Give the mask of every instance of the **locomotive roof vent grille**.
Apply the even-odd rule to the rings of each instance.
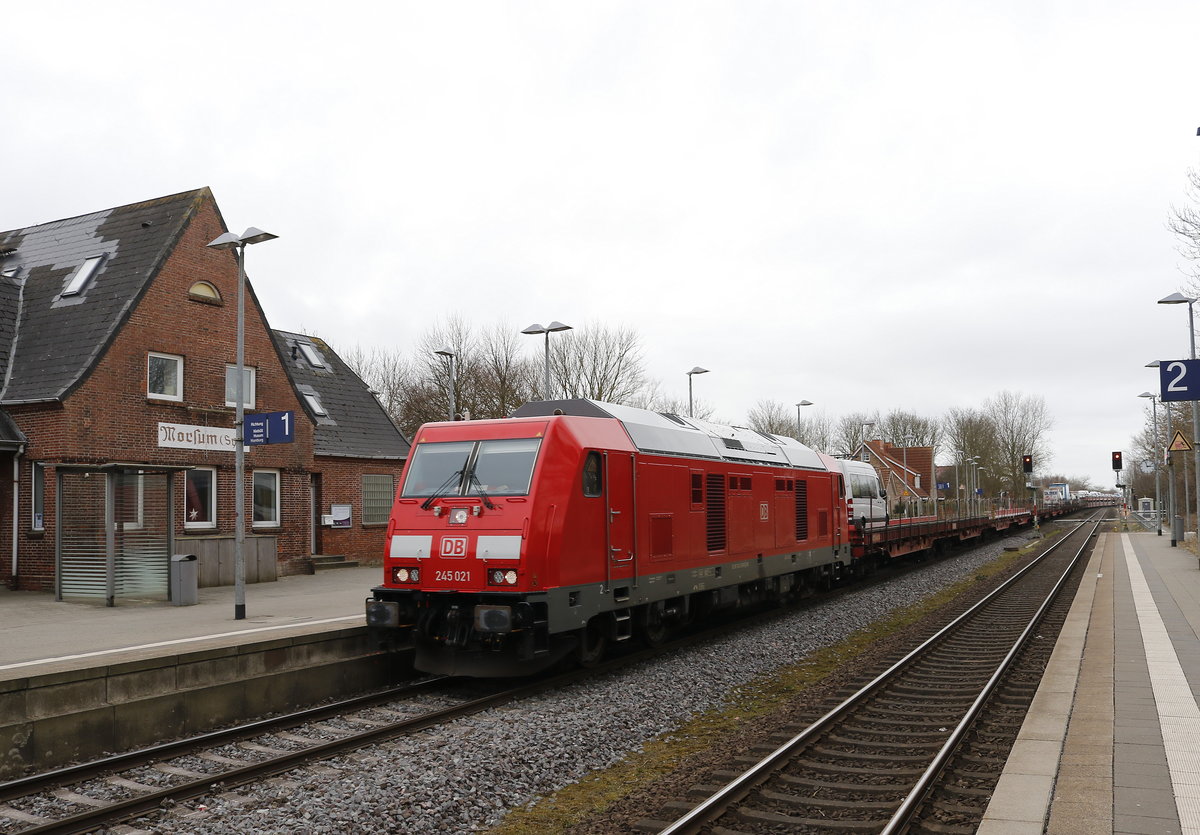
[[[723,438],[724,445],[728,448],[733,449],[742,450],[746,449],[744,445],[740,440],[731,438]]]
[[[683,427],[692,428],[680,417],[672,413],[660,412],[659,414],[663,417]]]

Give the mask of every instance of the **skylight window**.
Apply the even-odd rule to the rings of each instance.
[[[325,367],[325,363],[322,357],[311,343],[301,342],[297,344],[307,361],[313,366],[321,368]]]
[[[69,280],[61,294],[64,297],[78,295],[94,274],[105,256],[95,256],[85,260]]]
[[[324,417],[329,414],[321,404],[321,398],[317,396],[316,392],[306,392],[304,394],[304,399],[308,402],[308,406],[317,417]]]

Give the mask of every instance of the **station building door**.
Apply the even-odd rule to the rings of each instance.
[[[95,469],[80,469],[58,466],[57,470],[56,511],[56,599],[103,599],[107,605],[114,606],[118,597],[168,600],[170,559],[174,548],[173,474],[169,471],[105,466]]]

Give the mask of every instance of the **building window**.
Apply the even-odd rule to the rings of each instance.
[[[199,468],[185,472],[184,527],[188,529],[213,529],[216,525],[215,510],[216,506],[216,468]]]
[[[388,523],[395,488],[393,476],[389,474],[363,474],[362,479],[362,507],[361,516],[363,525],[381,525]]]
[[[268,470],[254,470],[253,475],[253,525],[260,527],[276,527],[280,525],[280,471]]]
[[[243,366],[243,407],[247,409],[253,409],[256,401],[256,368]],[[236,407],[236,393],[237,371],[236,364],[227,364],[225,370],[225,405],[229,407]]]
[[[32,529],[39,531],[44,530],[45,473],[42,464],[32,461]]]
[[[311,343],[301,342],[297,342],[297,346],[311,366],[315,368],[325,368],[325,363],[321,355]]]
[[[147,373],[147,397],[175,401],[182,401],[184,361],[182,356],[155,353],[151,352],[148,356]]]
[[[312,411],[316,416],[321,417],[327,416],[327,412],[320,400],[319,395],[314,391],[301,391],[302,395]]]
[[[222,298],[218,289],[212,283],[205,281],[197,281],[191,285],[188,292],[189,298],[196,301],[200,301],[211,304],[222,304]]]
[[[86,259],[69,279],[61,293],[61,297],[73,296],[78,294],[84,288],[103,260],[104,256],[97,256]]]

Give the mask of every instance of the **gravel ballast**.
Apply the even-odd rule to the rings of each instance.
[[[327,761],[324,767],[294,771],[284,778],[211,796],[159,817],[133,824],[157,832],[253,833],[346,833],[363,832],[452,833],[484,830],[496,824],[509,809],[521,807],[615,763],[658,736],[677,729],[692,716],[725,706],[736,689],[758,676],[798,662],[890,614],[972,576],[1011,546],[1028,544],[1027,532],[924,566],[884,584],[852,590],[828,602],[820,602],[755,628],[735,630],[722,638],[548,694]]]

